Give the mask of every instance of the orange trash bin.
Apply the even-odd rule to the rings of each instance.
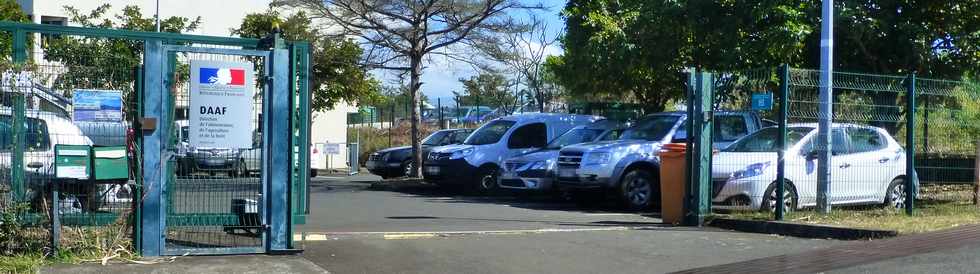
[[[670,224],[678,224],[682,222],[683,218],[684,198],[685,192],[686,162],[685,162],[687,147],[685,143],[670,143],[662,146],[660,153],[660,163],[661,211],[661,217],[664,222]]]

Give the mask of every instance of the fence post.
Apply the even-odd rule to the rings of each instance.
[[[980,204],[980,141],[977,141],[976,147],[975,168],[975,177],[973,199],[973,204],[976,205]]]
[[[686,159],[688,167],[685,172],[686,178],[684,217],[684,224],[690,226],[701,226],[706,216],[710,213],[711,191],[712,138],[713,102],[713,75],[709,73],[697,72],[693,80],[694,86],[689,89],[688,112],[688,131]]]
[[[905,211],[908,216],[913,214],[917,180],[917,175],[915,171],[915,117],[916,97],[915,93],[916,79],[914,71],[908,77],[906,83],[907,87],[906,126],[906,169],[905,192],[906,196],[905,201]]]
[[[778,128],[779,134],[777,137],[777,178],[776,182],[777,200],[777,206],[775,212],[775,220],[783,220],[785,212],[784,208],[785,182],[785,158],[787,127],[787,120],[789,89],[789,77],[790,69],[788,64],[784,64],[779,68],[780,90],[778,98],[779,102],[778,117]]]

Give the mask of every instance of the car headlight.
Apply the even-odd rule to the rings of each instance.
[[[599,165],[606,164],[610,161],[611,155],[607,152],[594,152],[592,153],[586,153],[582,161],[582,165],[588,166],[589,165]]]
[[[771,162],[765,162],[761,163],[757,163],[750,165],[744,169],[734,172],[731,176],[732,179],[736,179],[747,178],[757,176],[764,174],[766,170],[771,164]]]
[[[451,154],[450,159],[451,160],[461,159],[473,153],[474,149],[472,148],[467,148],[460,150],[456,151]]]

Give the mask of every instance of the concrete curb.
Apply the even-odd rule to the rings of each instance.
[[[756,233],[773,234],[803,238],[831,239],[844,240],[856,240],[888,238],[898,236],[898,231],[849,228],[823,225],[805,224],[779,221],[746,220],[723,218],[718,218],[710,221],[708,225],[719,228],[743,232]]]

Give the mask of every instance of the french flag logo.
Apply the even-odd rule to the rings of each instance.
[[[232,86],[245,86],[245,73],[244,69],[224,68],[200,68],[199,84],[216,84]]]

